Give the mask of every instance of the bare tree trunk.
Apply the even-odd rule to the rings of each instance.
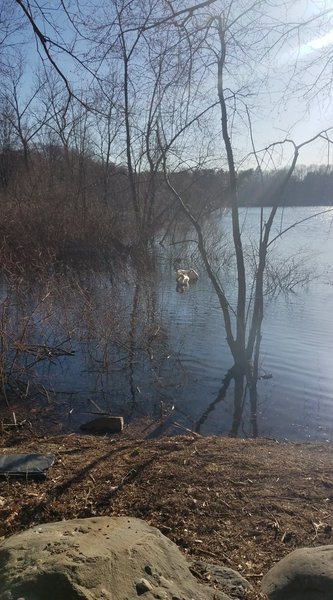
[[[228,118],[226,104],[224,94],[223,75],[226,55],[226,46],[224,25],[222,16],[218,17],[218,28],[220,44],[220,54],[218,60],[218,93],[221,111],[222,134],[226,151],[229,170],[230,184],[230,190],[232,206],[232,226],[233,238],[237,265],[238,293],[236,318],[237,322],[236,324],[235,359],[237,364],[242,367],[244,374],[246,370],[247,358],[245,350],[245,321],[246,299],[246,282],[244,256],[239,222],[237,177],[235,168],[233,152],[228,127]]]

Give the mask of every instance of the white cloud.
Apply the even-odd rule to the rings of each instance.
[[[299,49],[299,55],[304,56],[333,44],[333,28],[328,33],[323,36],[315,38],[305,44],[301,45]]]

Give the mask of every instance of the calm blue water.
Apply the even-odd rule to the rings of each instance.
[[[267,299],[263,329],[261,369],[273,375],[272,379],[258,381],[259,396],[258,423],[260,435],[292,439],[331,439],[333,423],[333,273],[332,267],[333,249],[332,212],[313,218],[293,228],[278,240],[272,249],[271,264],[285,264],[292,256],[293,264],[298,263],[295,281],[310,276],[310,283],[304,287],[294,287],[294,293],[282,294],[272,300]],[[203,274],[196,286],[192,287],[188,294],[175,295],[167,271],[161,285],[164,297],[163,308],[173,346],[178,347],[185,370],[181,399],[182,410],[188,415],[188,423],[195,424],[205,408],[216,398],[221,385],[221,376],[231,365],[231,358],[226,346],[224,329],[219,306],[213,290]],[[233,412],[233,390],[229,389],[226,400],[217,404],[209,414],[200,431],[206,433],[224,434],[230,431]],[[281,210],[273,236],[304,217],[319,212],[319,208],[303,209],[304,208]],[[250,239],[256,228],[258,210],[244,212],[244,234]],[[247,407],[239,430],[240,434],[249,434],[250,430]],[[232,297],[233,287],[229,280],[228,285]]]
[[[168,423],[177,422],[188,428],[195,428],[201,419],[200,433],[228,435],[232,426],[234,407],[232,384],[225,398],[215,403],[226,372],[232,365],[231,355],[226,344],[222,314],[215,294],[206,276],[193,247],[189,249],[179,245],[159,250],[158,271],[142,278],[129,271],[114,281],[102,276],[96,278],[79,301],[68,294],[66,298],[67,310],[61,309],[71,333],[71,346],[77,355],[44,367],[42,375],[45,387],[56,392],[57,416],[63,428],[75,428],[91,414],[100,410],[124,415],[126,420],[143,417],[158,419],[159,415],[169,415]],[[310,279],[309,283],[272,298],[267,295],[263,333],[261,363],[262,372],[271,373],[273,378],[258,381],[259,401],[257,419],[259,435],[297,440],[333,440],[333,213],[325,213],[300,224],[280,237],[271,248],[269,258],[272,269],[279,268],[277,278],[283,279],[287,266],[291,265],[293,281]],[[180,266],[196,268],[200,274],[199,281],[183,294],[176,292],[174,269],[169,259],[170,250],[181,262]],[[293,208],[279,212],[273,237],[290,225],[318,212],[320,208]],[[243,231],[250,262],[252,256],[259,214],[257,208],[242,212]],[[235,275],[229,262],[220,272],[231,300],[235,297]],[[223,242],[228,249],[228,214],[216,222],[211,234],[213,241],[216,231],[223,232]],[[252,435],[246,399],[238,435]],[[211,410],[201,418],[211,405]],[[150,346],[147,352],[147,338]]]

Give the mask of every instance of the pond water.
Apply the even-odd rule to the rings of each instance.
[[[33,336],[46,342],[58,327],[57,344],[74,351],[75,355],[38,363],[34,369],[50,400],[44,406],[52,406],[52,419],[57,421],[58,428],[73,429],[99,411],[123,415],[126,421],[143,418],[162,422],[180,433],[179,425],[206,434],[228,435],[233,430],[235,407],[232,385],[224,396],[221,390],[225,374],[233,364],[226,342],[221,310],[216,296],[206,276],[193,247],[175,245],[167,249],[158,249],[156,270],[144,275],[128,270],[112,279],[104,274],[89,276],[81,283],[79,295],[69,286],[59,291],[58,299],[53,298],[52,310],[41,309],[42,302],[35,304],[33,310]],[[333,440],[333,215],[324,208],[310,208],[289,208],[279,212],[273,237],[294,223],[313,216],[285,233],[271,246],[269,258],[275,283],[282,280],[290,264],[292,280],[288,279],[292,291],[266,298],[260,366],[262,374],[273,374],[271,379],[261,379],[258,383],[257,427],[259,435],[292,440]],[[198,282],[185,293],[176,293],[174,266],[169,252],[185,266],[197,268],[200,274]],[[253,256],[253,238],[258,222],[258,209],[242,211],[243,231],[250,257]],[[237,435],[252,435],[252,426],[246,399],[237,427]],[[227,266],[219,275],[226,277],[228,294],[233,298],[235,291],[235,276],[230,261],[225,261]],[[223,232],[223,244],[228,248],[227,232],[229,215],[217,218],[213,234]],[[294,286],[299,279],[304,285]]]

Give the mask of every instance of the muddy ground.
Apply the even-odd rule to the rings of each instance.
[[[245,598],[259,598],[260,583],[263,576],[274,563],[296,547],[332,544],[333,465],[331,444],[284,443],[271,440],[245,440],[191,435],[153,440],[136,438],[126,432],[120,436],[99,438],[74,434],[40,437],[29,431],[2,431],[0,453],[52,453],[57,458],[44,482],[5,479],[0,482],[0,536],[4,537],[38,523],[95,515],[126,515],[138,517],[157,527],[193,559],[222,563],[238,571],[253,584],[255,591]],[[205,573],[198,568],[197,576],[205,579]]]

